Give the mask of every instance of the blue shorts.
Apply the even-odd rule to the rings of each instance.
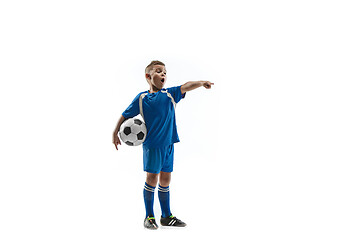
[[[174,145],[172,144],[170,145],[165,147],[157,148],[148,148],[144,146],[143,147],[143,163],[144,171],[151,173],[160,173],[160,171],[167,172],[171,172],[173,171],[174,149]]]

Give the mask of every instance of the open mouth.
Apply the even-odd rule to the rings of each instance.
[[[161,79],[161,82],[164,83],[165,79]]]

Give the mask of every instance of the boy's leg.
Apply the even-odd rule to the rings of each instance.
[[[171,172],[162,172],[161,170],[160,175],[159,185],[158,192],[159,202],[160,202],[162,213],[162,218],[171,216],[170,205],[170,201],[169,186],[171,179]]]
[[[171,178],[171,172],[160,172],[160,178],[158,191],[159,199],[162,211],[162,214],[160,222],[163,226],[184,227],[186,226],[186,223],[185,223],[173,216],[170,210],[170,203],[169,186]]]
[[[154,198],[154,194],[156,185],[158,180],[158,175],[160,174],[148,173],[147,174],[147,175],[143,193],[146,212],[146,217],[152,216],[153,218],[154,214],[153,210]]]
[[[170,201],[169,186],[171,179],[171,172],[173,171],[174,151],[174,145],[172,144],[162,149],[164,157],[164,163],[160,172],[160,176],[158,192],[159,199],[162,211],[162,218],[171,216],[170,205]]]
[[[158,149],[150,149],[146,147],[143,144],[143,163],[144,171],[147,172],[146,178],[146,182],[144,188],[144,199],[146,211],[146,217],[150,217],[148,216],[154,217],[153,206],[154,200],[154,196],[155,188],[157,184],[161,165],[161,157]]]

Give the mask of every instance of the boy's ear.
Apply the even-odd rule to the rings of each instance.
[[[147,78],[145,79],[151,79],[151,75],[147,73],[145,77]]]

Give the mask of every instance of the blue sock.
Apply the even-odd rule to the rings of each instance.
[[[145,182],[144,191],[143,191],[145,207],[146,211],[146,217],[150,216],[154,216],[153,208],[154,198],[155,187],[153,187],[149,185]]]
[[[161,207],[162,213],[162,217],[167,217],[171,216],[170,205],[170,201],[169,186],[167,187],[161,187],[159,184],[158,191],[158,195]]]

